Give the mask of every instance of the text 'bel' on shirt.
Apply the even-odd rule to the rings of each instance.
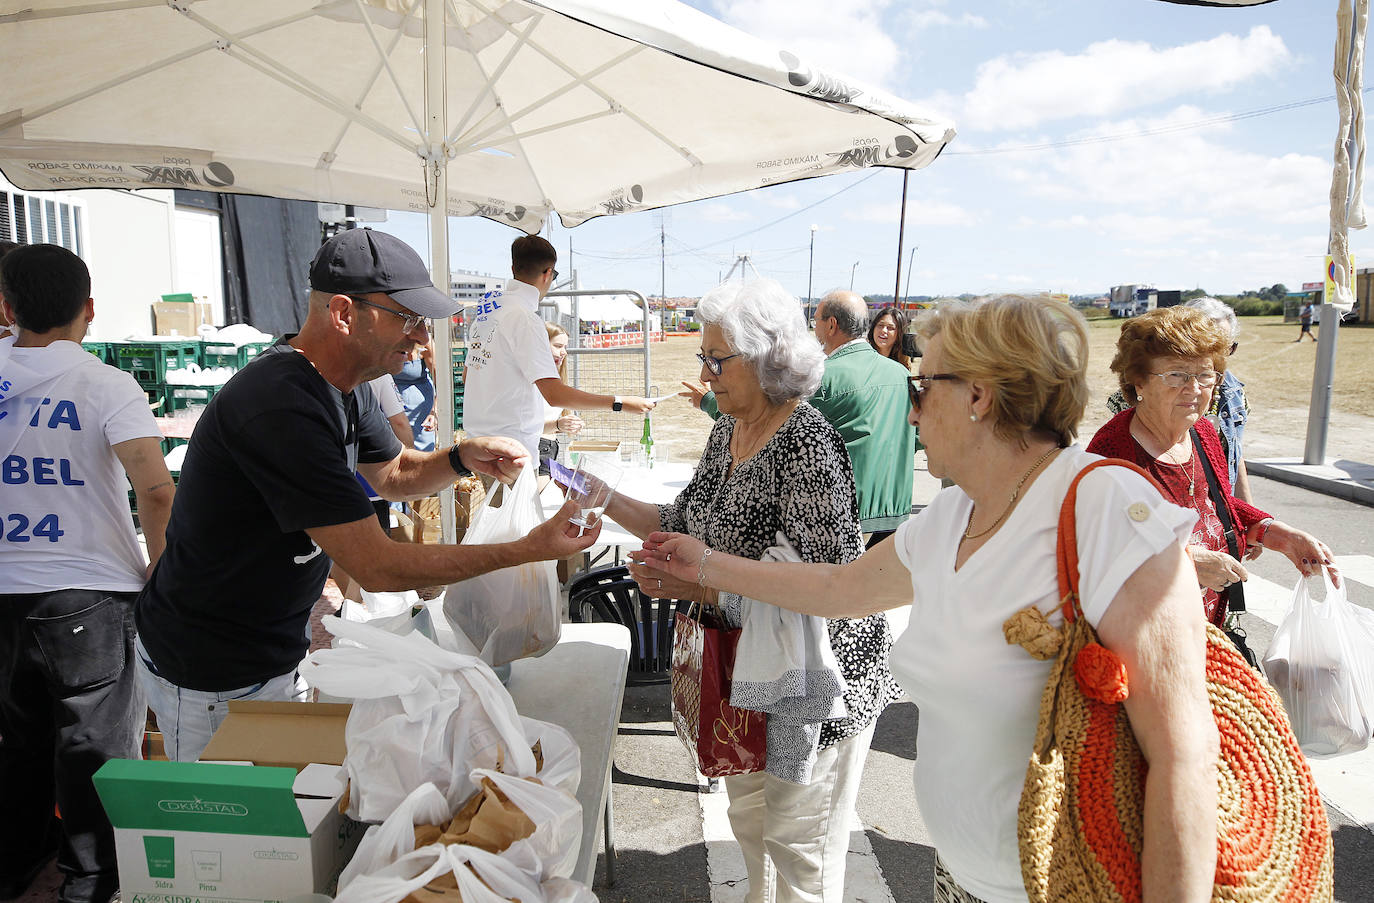
[[[469,330],[464,393],[464,429],[468,437],[505,436],[524,444],[534,460],[538,460],[538,440],[545,422],[545,402],[535,383],[539,379],[558,378],[546,329],[537,311],[540,298],[536,287],[512,278],[502,291],[487,294],[479,306],[469,309],[473,320]]]
[[[127,478],[112,446],[129,440],[161,436],[142,389],[130,375],[102,363],[75,342],[61,340],[44,347],[18,348],[12,335],[0,341],[0,519],[0,593],[33,593],[72,588],[134,593],[142,587],[146,560],[136,538],[129,506]]]
[[[375,517],[372,506],[353,474],[358,463],[386,462],[401,453],[401,446],[380,411],[374,393],[361,387],[344,394],[325,380],[305,356],[282,340],[235,375],[207,406],[190,440],[167,532],[167,548],[135,607],[138,632],[160,676],[179,686],[205,691],[221,691],[258,683],[294,670],[309,648],[309,616],[329,574],[330,560],[305,532],[309,528],[349,523]]]

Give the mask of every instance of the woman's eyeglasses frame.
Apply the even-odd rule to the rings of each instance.
[[[928,390],[930,381],[960,381],[963,377],[950,373],[938,373],[936,374],[909,376],[907,385],[910,404],[918,413],[921,409],[921,395]]]

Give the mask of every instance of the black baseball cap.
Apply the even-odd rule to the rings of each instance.
[[[413,313],[432,318],[450,317],[462,307],[459,303],[434,286],[430,274],[418,254],[402,240],[390,234],[364,228],[339,232],[322,245],[311,264],[309,275],[310,285],[315,290],[332,294],[360,295],[375,292],[385,293]]]

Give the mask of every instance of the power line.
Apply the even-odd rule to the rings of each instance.
[[[1121,141],[1169,134],[1255,118],[1299,108],[1335,101],[1335,94],[1287,103],[1152,128],[1114,134],[1065,139],[1043,143],[1005,147],[962,150],[947,150],[944,155],[955,156],[976,156],[1028,152]],[[1362,92],[1367,93],[1372,88],[1364,88]]]

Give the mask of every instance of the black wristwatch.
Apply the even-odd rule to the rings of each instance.
[[[623,404],[618,396],[612,396],[613,400],[612,407],[612,412],[622,412],[623,408]]]
[[[448,458],[451,467],[459,477],[466,477],[472,475],[472,471],[462,463],[460,453],[460,444],[456,443],[448,450]]]

